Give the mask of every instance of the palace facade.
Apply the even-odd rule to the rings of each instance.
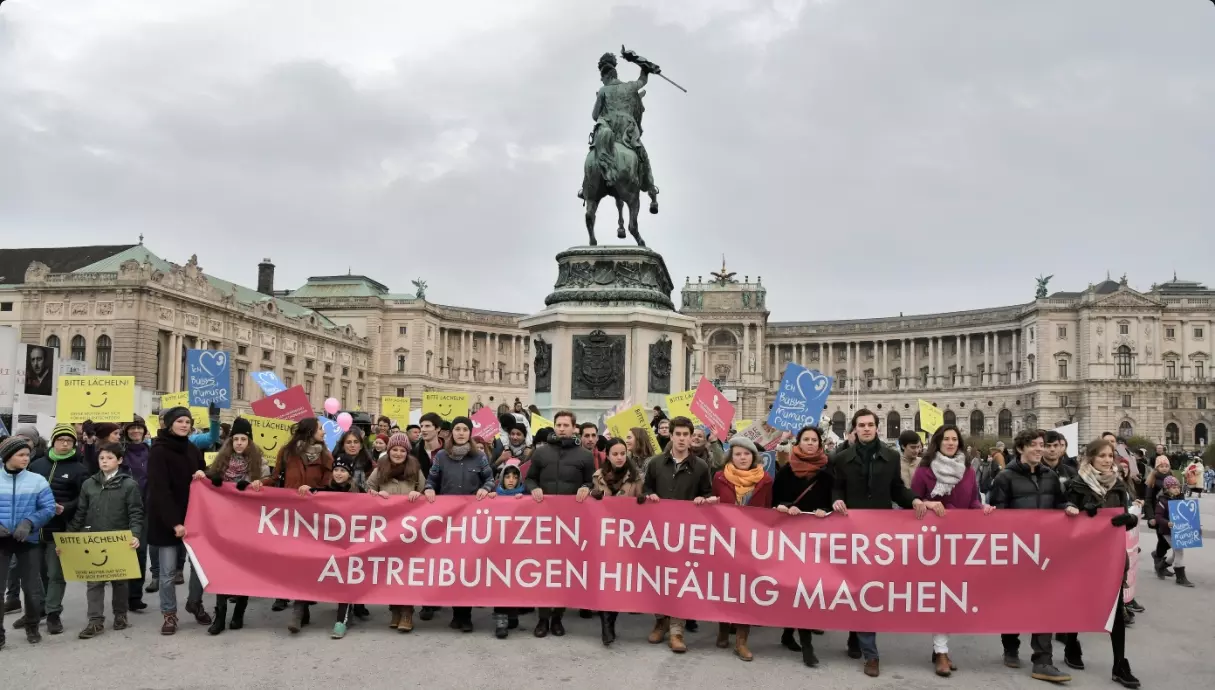
[[[686,354],[689,388],[704,374],[736,401],[740,419],[764,417],[786,363],[793,361],[836,377],[825,415],[839,434],[853,411],[863,406],[879,412],[888,439],[916,426],[918,399],[934,404],[967,434],[1008,438],[1023,428],[1079,422],[1081,439],[1106,431],[1138,435],[1188,449],[1206,445],[1212,425],[1211,330],[1215,325],[1215,290],[1177,278],[1140,293],[1123,281],[1107,280],[1078,292],[1057,292],[1024,304],[963,312],[822,322],[770,322],[762,278],[739,280],[724,267],[708,281],[686,279],[679,311],[697,320]],[[287,385],[302,384],[317,409],[326,397],[337,397],[349,408],[377,412],[382,396],[410,397],[418,407],[425,391],[467,392],[475,406],[529,401],[533,360],[530,335],[518,323],[526,315],[436,304],[424,299],[424,283],[415,294],[395,294],[378,281],[358,275],[313,277],[296,290],[275,290],[273,264],[267,259],[259,265],[256,291],[207,275],[194,258],[179,266],[138,245],[0,250],[0,324],[18,327],[22,342],[48,344],[97,370],[135,376],[137,384],[159,393],[183,390],[185,351],[199,346],[231,351],[236,378],[234,413],[244,412],[256,396],[247,372],[274,369]]]

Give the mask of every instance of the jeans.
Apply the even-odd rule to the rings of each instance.
[[[148,565],[148,546],[145,542],[141,540],[136,551],[140,569],[140,578],[128,580],[128,597],[131,602],[142,602],[143,594],[143,586],[147,575]],[[158,565],[153,579],[159,579],[159,569]],[[147,535],[147,521],[145,520],[143,534]]]
[[[44,610],[45,615],[60,615],[63,610],[63,598],[65,593],[66,585],[59,557],[55,550],[56,548],[53,536],[47,535],[48,542],[43,542],[38,545],[40,552],[42,581],[45,593]]]
[[[20,601],[21,579],[16,556],[14,555],[9,559],[5,601]]]
[[[1032,664],[1036,666],[1041,665],[1053,665],[1052,633],[1035,633],[1031,635]],[[1005,655],[1012,656],[1018,656],[1020,647],[1020,634],[1001,634],[1001,640]]]
[[[176,558],[176,564],[177,572],[184,572],[186,560],[186,551],[183,546],[179,545],[173,548],[177,549]],[[151,561],[150,570],[153,579],[160,580],[161,564],[158,556],[154,556]]]
[[[177,613],[177,597],[173,579],[177,572],[175,568],[178,554],[183,549],[178,545],[154,547],[158,556],[160,569],[159,578],[160,587],[159,594],[162,613]],[[195,568],[191,567],[188,582],[187,607],[202,606],[203,588]]]
[[[86,586],[87,614],[90,622],[105,622],[105,588],[108,583],[112,590],[112,611],[115,617],[128,614],[128,591],[129,581],[125,580],[108,582],[89,582]]]
[[[0,579],[11,582],[10,577],[15,573],[24,593],[24,614],[26,621],[36,625],[42,614],[43,596],[40,574],[39,547],[35,545],[26,546],[14,545],[11,539],[0,540]],[[0,629],[2,629],[4,613],[0,607]]]
[[[856,633],[859,646],[861,650],[863,659],[867,661],[879,659],[879,655],[876,640],[876,633],[870,632],[858,632]]]

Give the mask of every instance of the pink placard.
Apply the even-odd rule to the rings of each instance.
[[[473,423],[472,437],[491,442],[500,434],[501,427],[496,415],[490,407],[483,407],[475,413],[470,418]]]
[[[735,408],[725,397],[707,378],[702,376],[690,405],[690,411],[709,427],[719,439],[726,439],[735,413]]]
[[[253,402],[251,406],[255,415],[268,418],[285,419],[298,422],[304,419],[316,416],[302,385],[297,385],[278,393]]]

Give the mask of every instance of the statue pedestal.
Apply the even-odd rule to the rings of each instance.
[[[574,247],[557,255],[558,277],[552,293],[546,299],[547,309],[522,319],[519,324],[530,332],[535,355],[532,373],[532,400],[549,419],[558,410],[572,410],[581,422],[595,417],[625,400],[648,408],[664,405],[667,394],[687,390],[688,346],[695,327],[695,319],[675,312],[670,295],[674,287],[661,255],[647,248],[625,246]]]

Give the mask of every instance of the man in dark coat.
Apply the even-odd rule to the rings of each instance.
[[[574,413],[567,411],[558,411],[554,417],[553,423],[556,436],[553,442],[538,447],[533,451],[524,486],[538,503],[542,501],[545,494],[562,495],[575,495],[578,502],[584,501],[590,494],[595,467],[591,451],[580,446],[576,434],[576,419]],[[534,630],[535,637],[545,637],[551,631],[554,636],[563,636],[565,632],[562,621],[565,608],[539,608],[539,620]]]
[[[999,509],[1012,510],[1056,509],[1065,508],[1069,516],[1079,513],[1074,506],[1068,506],[1059,476],[1043,462],[1047,433],[1040,429],[1026,429],[1017,434],[1013,443],[1019,458],[1007,466],[994,480],[989,499],[989,504]],[[1032,660],[1032,678],[1058,683],[1071,681],[1071,677],[1053,665],[1052,633],[1032,633],[1031,638]],[[1001,638],[1004,651],[1004,664],[1011,668],[1021,668],[1019,656],[1020,634],[1003,634]]]
[[[878,436],[878,418],[872,411],[862,408],[855,413],[851,423],[854,440],[832,458],[834,512],[846,515],[849,509],[890,510],[892,505],[915,510],[917,518],[922,518],[930,508],[939,515],[944,515],[944,507],[938,502],[925,502],[915,497],[908,486],[903,482],[899,454],[892,448],[882,443]],[[848,653],[851,658],[865,658],[864,673],[871,677],[878,677],[880,672],[875,632],[855,632],[849,634]]]

